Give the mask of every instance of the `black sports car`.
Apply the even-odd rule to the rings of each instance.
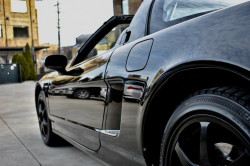
[[[245,166],[250,165],[250,7],[250,1],[238,0],[145,0],[140,7],[135,16],[129,15],[121,15],[112,17],[99,28],[84,44],[69,63],[65,55],[49,55],[45,61],[45,66],[56,71],[44,76],[36,85],[35,95],[37,112],[42,138],[46,145],[53,146],[58,140],[58,135],[80,149],[92,154],[108,165],[124,165],[199,166]]]

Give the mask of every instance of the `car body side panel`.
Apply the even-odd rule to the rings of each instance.
[[[82,75],[76,76],[59,76],[51,81],[53,87],[49,91],[49,99],[50,103],[51,115],[63,118],[88,126],[100,129],[102,128],[102,121],[105,104],[103,100],[99,98],[100,92],[102,87],[106,88],[107,86],[104,81],[104,74],[106,67],[107,61],[112,52],[110,51],[102,55],[79,66],[80,69],[81,67],[84,71]],[[73,97],[65,97],[69,94],[64,93],[64,89],[68,89],[69,88],[75,88],[73,94],[79,90],[84,89],[89,89],[93,95],[88,99],[80,99]]]
[[[242,4],[217,11],[179,24],[148,36],[154,38],[154,44],[145,70],[150,71],[154,70],[154,75],[153,77],[149,75],[149,83],[152,84],[157,78],[157,73],[164,73],[176,66],[186,63],[191,63],[197,61],[217,61],[231,64],[250,70],[250,30],[249,32],[250,24],[250,1]]]
[[[122,104],[120,132],[118,136],[114,137],[100,133],[100,140],[104,146],[99,149],[98,153],[94,153],[97,157],[102,159],[112,165],[120,161],[127,161],[124,158],[128,160],[135,161],[133,165],[145,165],[142,151],[143,147],[142,136],[143,120],[147,105],[154,92],[157,81],[161,79],[165,73],[171,73],[173,69],[181,65],[196,63],[200,61],[209,63],[212,62],[221,62],[234,65],[244,69],[250,72],[250,1],[242,4],[213,12],[208,14],[179,24],[160,31],[131,42],[123,46],[116,49],[113,53],[108,64],[105,77],[106,82],[110,79],[115,80],[123,80],[124,84],[133,81],[141,82],[145,84],[142,96],[137,100],[138,96],[135,96],[136,100],[127,98],[123,96]],[[148,39],[153,39],[154,43],[146,66],[143,70],[130,72],[126,71],[126,60],[130,50],[135,44]],[[156,113],[165,110],[155,110]],[[144,14],[148,13],[145,10]],[[132,95],[135,93],[128,93]],[[134,160],[140,161],[139,163]]]
[[[83,73],[77,76],[67,75],[58,76],[52,79],[49,88],[48,92],[50,109],[50,117],[54,122],[54,130],[55,130],[79,143],[92,150],[98,150],[100,146],[99,136],[99,132],[96,130],[101,130],[102,128],[104,109],[105,111],[105,100],[100,96],[101,88],[108,88],[104,80],[104,75],[107,63],[109,58],[113,51],[112,49],[105,53],[89,60],[77,66],[76,69],[80,69],[84,70]],[[88,90],[91,94],[89,98],[79,98],[76,94],[83,90]]]
[[[137,155],[142,156],[141,137],[141,127],[142,112],[141,107],[139,103],[140,100],[134,99],[132,95],[128,100],[127,96],[123,96],[121,116],[121,124],[119,136],[111,138],[111,137],[104,134],[100,134],[100,139],[103,141],[113,145],[120,149],[122,149],[136,156]],[[130,50],[137,42],[132,42],[121,47],[115,50],[113,54],[107,67],[105,80],[107,83],[110,79],[113,80],[117,79],[118,80],[123,79],[125,86],[132,86],[131,80],[136,82],[140,82],[145,85],[147,81],[147,75],[150,73],[145,73],[144,70],[137,72],[127,72],[126,67],[126,60]],[[139,95],[136,94],[135,99]],[[128,80],[130,83],[127,85]],[[130,95],[132,94],[134,93],[130,93]]]
[[[101,134],[101,141],[109,143],[127,152],[135,155],[142,156],[142,139],[141,135],[143,118],[145,110],[149,97],[152,92],[151,89],[156,81],[161,78],[161,75],[182,64],[195,63],[201,61],[205,61],[209,64],[211,62],[222,62],[238,66],[247,70],[250,71],[250,11],[250,2],[246,2],[246,3],[227,8],[193,19],[144,37],[118,48],[112,55],[106,71],[107,74],[105,78],[106,80],[115,78],[124,79],[125,83],[132,80],[144,82],[146,86],[141,100],[125,100],[123,97],[122,105],[121,130],[119,136],[114,138]],[[154,42],[147,65],[143,70],[139,71],[127,72],[125,68],[128,52],[133,46],[141,41],[153,38]],[[154,110],[157,112],[162,110]]]

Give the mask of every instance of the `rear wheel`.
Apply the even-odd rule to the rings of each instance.
[[[41,91],[38,97],[37,106],[37,113],[39,124],[40,131],[42,138],[43,142],[47,145],[50,146],[54,146],[56,143],[56,139],[59,137],[52,132],[51,123],[50,118],[49,120],[46,104],[45,99],[44,95],[45,96],[43,91]]]
[[[178,107],[166,126],[162,142],[161,155],[160,162],[162,166],[247,166],[250,162],[250,115],[247,104],[250,102],[250,96],[247,90],[241,88],[229,87],[224,87],[220,88],[214,88],[201,91],[192,96],[186,100]]]

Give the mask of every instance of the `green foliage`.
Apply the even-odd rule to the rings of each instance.
[[[21,65],[22,81],[23,81],[27,80],[30,74],[30,71],[28,63],[24,57],[24,56],[17,53],[15,54],[14,54],[12,59],[12,63],[16,63],[20,65]]]
[[[37,78],[33,62],[32,57],[32,55],[30,51],[30,46],[29,48],[28,42],[25,46],[25,51],[22,52],[22,55],[18,54],[17,53],[13,55],[12,62],[13,63],[17,63],[21,65],[22,75],[22,79],[23,81],[28,80],[37,80]]]
[[[28,63],[30,71],[30,74],[28,78],[30,80],[35,80],[33,81],[37,80],[36,72],[34,66],[33,60],[32,59],[32,55],[30,51],[30,46],[29,48],[28,42],[25,46],[25,51],[22,52],[22,53],[24,57]]]
[[[17,57],[20,55],[17,53],[15,53],[12,58],[12,63],[17,63]]]

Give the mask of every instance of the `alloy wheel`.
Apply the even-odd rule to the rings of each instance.
[[[170,141],[170,149],[166,155],[165,165],[174,166],[245,166],[249,165],[250,161],[250,144],[241,133],[240,131],[224,120],[210,115],[203,116],[197,116],[187,119],[176,128],[175,129],[173,136]]]
[[[43,138],[46,139],[48,134],[48,119],[47,115],[46,108],[44,101],[41,99],[39,99],[38,112],[38,118],[40,130]]]

